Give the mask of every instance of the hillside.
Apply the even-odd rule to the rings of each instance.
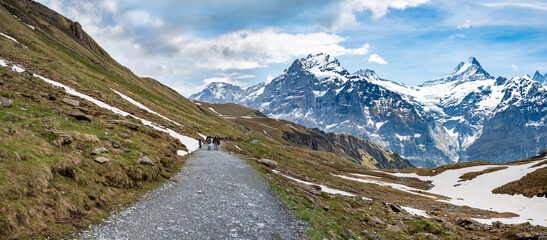
[[[416,178],[392,179],[419,188],[418,192],[406,192],[384,186],[345,180],[332,174],[378,173],[364,166],[347,160],[356,156],[351,149],[329,152],[312,150],[313,145],[290,142],[283,137],[283,131],[274,131],[269,135],[256,126],[239,124],[183,97],[154,79],[139,77],[115,61],[74,22],[32,1],[0,0],[0,239],[52,239],[69,238],[92,224],[99,223],[113,213],[125,209],[150,190],[176,182],[174,174],[182,174],[188,154],[197,149],[197,140],[204,135],[219,135],[242,140],[227,142],[222,150],[245,159],[258,170],[296,215],[310,226],[308,236],[313,239],[364,238],[465,238],[494,236],[512,238],[521,233],[541,234],[546,231],[544,227],[526,224],[514,225],[499,224],[494,226],[458,223],[458,217],[507,217],[515,214],[459,206],[431,199],[420,192],[428,188],[429,184]],[[356,139],[343,135],[335,137],[294,125],[305,137],[317,132],[318,145],[326,149],[331,146],[323,142],[334,139],[343,145]],[[226,110],[238,115],[261,118],[260,112],[227,104]],[[425,216],[418,209],[430,209],[439,214],[433,219]],[[264,125],[279,128],[276,120],[265,120]],[[375,149],[386,158],[393,153],[380,149]]]
[[[216,114],[234,122],[245,128],[246,131],[253,131],[279,142],[295,147],[307,148],[313,150],[333,153],[345,159],[373,169],[377,168],[400,169],[412,167],[410,163],[402,158],[396,153],[383,148],[371,141],[362,139],[346,134],[326,133],[318,129],[309,129],[303,126],[284,120],[271,119],[259,112],[233,103],[215,104],[204,102],[195,101],[201,109],[205,111],[209,110]]]

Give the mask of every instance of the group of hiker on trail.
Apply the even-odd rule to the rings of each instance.
[[[205,140],[205,142],[207,145],[207,150],[211,150],[211,144],[213,144],[214,148],[214,150],[220,150],[220,144],[221,139],[219,135],[215,136],[217,137],[212,138],[211,136],[207,136]],[[199,141],[199,148],[201,148],[202,144],[201,138]]]

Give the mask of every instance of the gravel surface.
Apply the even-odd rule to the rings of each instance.
[[[190,156],[182,171],[175,178],[177,182],[168,181],[161,187],[148,193],[137,203],[127,209],[108,218],[103,224],[92,226],[80,234],[76,239],[305,239],[304,233],[306,226],[300,221],[294,218],[265,180],[249,165],[243,160],[233,155],[220,151],[198,150]]]

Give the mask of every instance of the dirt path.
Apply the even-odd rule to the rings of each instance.
[[[142,200],[126,210],[107,219],[104,224],[93,226],[78,237],[84,239],[303,239],[304,225],[293,217],[282,203],[280,198],[271,190],[267,182],[250,166],[243,160],[233,155],[220,151],[197,150],[189,159],[182,171],[175,178],[177,182],[167,182],[161,187],[145,195]]]

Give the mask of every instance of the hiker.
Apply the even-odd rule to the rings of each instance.
[[[213,140],[214,150],[218,150],[218,140],[219,142],[218,137],[214,137]]]
[[[217,145],[217,150],[220,150],[221,138],[219,134],[217,134],[217,143],[218,147]]]
[[[202,144],[201,139],[198,139],[198,143],[200,150],[202,146]]]
[[[206,150],[211,150],[211,138],[209,135],[206,139],[207,145],[208,145],[208,149]]]

